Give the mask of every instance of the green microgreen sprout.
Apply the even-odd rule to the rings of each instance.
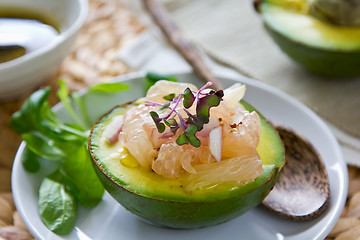
[[[222,90],[216,91],[212,90],[207,93],[201,92],[206,88],[214,83],[210,82],[201,87],[198,91],[192,91],[190,88],[186,88],[178,97],[173,93],[163,97],[168,101],[164,104],[151,101],[145,102],[149,106],[159,106],[159,112],[151,111],[150,114],[157,128],[159,133],[164,133],[161,137],[167,137],[176,134],[176,131],[181,128],[183,132],[177,139],[176,141],[178,145],[190,144],[195,147],[199,147],[201,144],[200,140],[196,137],[196,133],[202,130],[204,125],[209,122],[210,114],[210,108],[218,106],[222,100],[223,95],[224,95]],[[181,101],[182,100],[186,116],[182,116],[176,109]],[[196,102],[196,114],[191,114],[187,109],[193,106]],[[160,117],[157,113],[162,113],[169,108],[170,112],[164,117]],[[165,132],[166,126],[170,128],[169,131]],[[177,116],[179,120],[179,124],[175,119]]]
[[[163,99],[170,101],[172,101],[175,97],[175,93],[172,93],[168,95],[163,97]]]

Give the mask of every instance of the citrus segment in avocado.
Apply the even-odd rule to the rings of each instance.
[[[94,125],[89,138],[89,146],[94,165],[98,175],[109,193],[128,210],[142,218],[156,224],[176,228],[196,228],[214,225],[225,222],[242,214],[259,204],[267,195],[274,184],[280,171],[284,164],[284,149],[278,134],[271,125],[260,114],[261,122],[261,132],[260,141],[257,151],[262,160],[263,168],[263,173],[252,182],[245,185],[218,184],[209,188],[201,188],[189,192],[184,188],[185,174],[176,179],[167,179],[146,168],[139,166],[129,152],[118,142],[110,145],[102,136],[102,132],[115,116],[124,114],[131,104],[116,107],[107,113]],[[255,111],[250,105],[243,103],[244,107],[251,111]]]

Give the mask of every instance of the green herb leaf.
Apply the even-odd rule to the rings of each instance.
[[[70,94],[70,96],[73,102],[77,104],[79,110],[80,110],[83,121],[85,122],[89,129],[93,124],[93,123],[90,119],[89,115],[84,103],[83,99],[78,92],[74,92]]]
[[[176,96],[175,93],[171,93],[171,94],[164,96],[163,99],[168,101],[172,101],[175,97]]]
[[[200,118],[202,117],[191,116],[190,115],[188,119],[187,117],[186,123],[191,125],[195,125],[197,127],[197,131],[201,131],[203,128],[204,123],[205,125],[204,121]],[[206,122],[206,119],[205,120]]]
[[[87,123],[82,119],[80,118],[74,109],[70,101],[69,100],[69,92],[66,84],[63,80],[59,79],[58,81],[59,87],[57,94],[58,98],[60,99],[63,104],[65,108],[72,118],[78,125],[82,127],[83,130],[88,129]]]
[[[11,121],[11,126],[21,133],[24,140],[27,144],[28,148],[36,154],[48,160],[55,160],[62,163],[62,170],[78,189],[72,188],[78,197],[81,204],[88,207],[93,206],[100,201],[104,190],[100,182],[96,176],[87,151],[87,147],[88,131],[83,131],[81,126],[76,125],[64,124],[60,122],[52,111],[46,99],[49,94],[49,89],[36,91],[27,101],[26,101],[21,110],[14,115]],[[63,84],[59,93],[59,96],[64,99],[69,92],[65,89],[66,85]],[[69,100],[66,98],[65,103]],[[24,127],[26,125],[29,127]]]
[[[165,119],[163,120],[165,124],[169,127],[171,126],[171,123],[167,120]]]
[[[189,139],[187,138],[185,134],[181,134],[176,140],[176,143],[181,146],[182,145],[187,144],[189,143]]]
[[[160,122],[156,124],[157,128],[159,132],[159,133],[163,133],[165,130],[165,124],[164,124]]]
[[[119,92],[129,90],[130,88],[130,86],[126,84],[117,82],[111,82],[107,83],[102,83],[91,86],[88,90],[92,92],[102,93],[106,93],[106,94]]]
[[[60,235],[65,235],[71,232],[75,224],[77,216],[77,210],[78,208],[76,200],[69,190],[67,189],[63,178],[59,172],[55,172],[48,177],[43,180],[40,186],[39,193],[39,203],[38,201],[40,215],[42,220],[48,229]]]
[[[60,87],[57,94],[69,114],[77,124],[66,124],[60,121],[52,110],[47,100],[50,93],[50,88],[41,89],[33,93],[25,102],[20,110],[13,114],[9,124],[17,133],[21,134],[24,140],[27,144],[22,158],[24,167],[28,172],[35,172],[39,170],[40,164],[39,160],[56,160],[59,164],[59,169],[56,173],[43,180],[39,193],[39,207],[43,221],[48,228],[58,234],[64,235],[70,232],[74,225],[77,213],[77,201],[85,207],[93,207],[99,203],[104,193],[104,189],[93,168],[91,162],[87,147],[87,142],[89,133],[88,129],[90,124],[85,107],[80,96],[75,93],[70,95],[65,82],[59,80]],[[128,89],[128,87],[121,84],[107,84],[95,87],[90,91],[111,92],[116,92]],[[83,116],[76,112],[73,103],[76,103],[78,108]]]
[[[54,143],[54,141],[50,140],[38,132],[28,132],[30,133],[25,133],[21,135],[23,139],[27,144],[27,147],[37,155],[43,156],[45,158],[50,160],[61,161],[65,158],[65,155],[63,151],[57,147]]]
[[[196,126],[198,131],[201,131],[203,128],[204,122],[198,117],[193,115],[185,109],[183,110],[187,113],[188,117],[186,121],[186,123],[190,125],[194,125]]]
[[[211,107],[219,106],[221,99],[219,96],[215,95],[215,91],[213,94],[210,94],[205,96],[201,98],[199,98],[196,108],[196,113],[198,118],[205,124],[209,122],[209,118],[210,116],[209,112]],[[222,90],[220,90],[221,92],[217,94],[220,95],[221,95]]]
[[[173,112],[179,117],[180,121],[181,128],[184,129],[184,133],[179,136],[176,141],[178,145],[189,144],[195,147],[199,147],[201,144],[200,140],[195,136],[196,132],[203,130],[203,125],[209,122],[210,112],[210,108],[213,107],[218,106],[224,95],[222,90],[216,91],[212,90],[207,93],[201,93],[202,90],[212,84],[210,83],[205,85],[194,95],[190,88],[186,88],[183,94],[180,94],[178,98],[174,98],[174,95],[169,96],[165,96],[164,99],[171,99],[172,102],[167,103],[161,106],[160,111],[162,112],[172,104],[170,103],[176,103],[172,110],[169,114],[162,118],[155,112],[151,112],[150,114],[156,124],[157,128],[160,133],[166,130],[165,124],[169,127],[174,134],[180,127],[174,118],[170,118]],[[183,103],[184,109],[183,109],[188,116],[185,120],[180,113],[175,109],[183,98]],[[196,99],[198,99],[196,106],[196,115],[191,114],[187,109],[192,106]],[[206,95],[203,97],[199,98],[200,95]],[[161,123],[162,119],[166,124]]]
[[[46,87],[48,88],[41,89],[33,93],[25,102],[19,111],[14,113],[9,123],[12,129],[19,134],[29,131],[35,128],[39,128],[42,122],[42,119],[44,114],[46,106],[45,102],[50,94],[50,88]]]
[[[22,163],[25,170],[29,172],[34,173],[38,172],[40,170],[40,166],[39,159],[42,159],[28,148],[26,146],[22,154]]]
[[[195,97],[190,89],[191,88],[186,88],[183,95],[184,96],[183,105],[186,109],[190,108],[193,104],[194,100],[195,102]]]
[[[219,90],[214,93],[221,101],[222,99],[224,95],[224,94],[223,90]]]
[[[192,136],[190,136],[188,137],[191,145],[195,147],[200,147],[201,143],[199,139],[194,135]]]
[[[190,143],[192,146],[196,147],[200,147],[201,143],[200,141],[195,135],[197,131],[197,127],[194,125],[189,125],[186,129],[184,133],[179,136],[177,140],[176,139],[177,144],[181,145]]]
[[[61,168],[61,172],[69,179],[70,179],[73,184],[68,184],[71,190],[74,194],[77,199],[82,206],[89,208],[96,206],[101,200],[104,192],[104,189],[96,174],[92,165],[92,161],[88,152],[87,145],[85,142],[84,144],[68,155]]]
[[[54,141],[71,142],[81,142],[86,141],[87,137],[86,133],[82,131],[75,129],[71,128],[60,122],[52,111],[47,101],[46,101],[48,96],[50,92],[50,88],[44,88],[46,89],[41,89],[32,94],[26,101],[18,112],[14,113],[9,123],[12,128],[19,134],[22,134],[32,132],[37,132],[38,136],[42,135]]]
[[[169,108],[170,104],[170,102],[168,101],[160,107],[158,111],[160,113],[164,112],[165,110]]]
[[[178,127],[178,123],[177,123],[176,119],[172,118],[167,119],[169,120],[164,119],[164,121],[168,127],[173,128]]]
[[[162,120],[159,117],[159,116],[156,112],[152,111],[151,110],[150,114],[157,128],[159,133],[161,133],[165,131],[165,124],[164,124],[160,122]]]
[[[146,91],[153,85],[158,81],[161,80],[165,80],[174,82],[178,82],[176,78],[174,76],[162,74],[152,72],[148,72],[146,76]]]
[[[163,120],[168,127],[170,127],[170,131],[174,133],[175,134],[180,127],[179,126],[176,120],[177,119],[171,118],[170,117],[167,121],[166,119]]]
[[[199,147],[200,145],[200,141],[195,135],[197,131],[197,127],[194,125],[190,125],[186,128],[185,133],[185,134],[189,140],[190,144],[195,147]]]

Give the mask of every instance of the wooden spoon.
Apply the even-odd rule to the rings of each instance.
[[[298,134],[291,130],[278,126],[276,128],[284,145],[285,151],[285,158],[286,162],[278,179],[277,182],[272,190],[262,203],[263,206],[275,213],[284,217],[297,221],[311,220],[319,216],[328,206],[330,195],[329,183],[327,174],[321,158],[317,152],[311,144]]]
[[[262,203],[266,208],[279,215],[286,218],[297,221],[301,221],[313,219],[317,217],[327,208],[330,197],[330,191],[328,177],[325,168],[319,155],[309,142],[293,131],[280,126],[276,128],[284,144],[286,163],[273,189]],[[144,4],[146,8],[169,41],[187,61],[191,65],[198,76],[205,81],[215,82],[215,88],[220,90],[221,84],[213,75],[204,62],[196,49],[188,40],[184,38],[181,32],[166,10],[160,5],[152,0],[143,0]]]

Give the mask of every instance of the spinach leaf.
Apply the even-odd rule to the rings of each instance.
[[[77,104],[78,108],[79,109],[84,121],[88,127],[88,128],[92,128],[91,127],[93,123],[90,119],[89,115],[86,108],[83,100],[79,93],[75,92],[71,93],[73,94],[70,94],[71,99]]]
[[[40,128],[41,119],[43,116],[44,109],[44,105],[50,93],[50,88],[44,88],[46,89],[41,89],[32,94],[25,102],[21,108],[18,112],[14,113],[9,124],[13,129],[15,131],[19,134],[21,134],[25,132],[30,131],[35,128]]]
[[[59,83],[60,87],[57,93],[65,108],[76,124],[69,124],[61,122],[52,110],[47,100],[50,93],[50,88],[41,89],[33,93],[25,102],[19,111],[13,114],[9,124],[17,133],[21,135],[27,146],[22,157],[24,168],[30,172],[37,172],[40,167],[39,159],[57,161],[59,167],[57,171],[42,181],[39,192],[39,206],[41,218],[47,227],[52,231],[58,234],[63,235],[68,234],[74,226],[77,214],[77,207],[79,203],[85,207],[94,207],[101,201],[104,191],[104,189],[93,168],[87,146],[87,142],[89,134],[89,129],[91,124],[81,97],[76,93],[70,94],[65,83],[60,80]],[[90,90],[109,93],[126,90],[130,87],[124,84],[100,84]],[[73,103],[77,104],[81,114],[76,113]]]
[[[60,122],[52,111],[48,102],[47,103],[47,99],[50,93],[50,88],[44,88],[46,89],[41,89],[33,93],[25,102],[19,111],[14,113],[9,123],[13,130],[22,136],[22,134],[36,131],[38,134],[57,141],[70,142],[82,142],[87,139],[88,136],[83,132],[76,129],[70,127]]]
[[[82,206],[89,208],[96,206],[101,200],[104,192],[104,189],[96,174],[92,165],[92,161],[90,157],[86,143],[85,143],[75,151],[68,155],[63,164],[61,168],[61,172],[68,178],[72,181],[73,185],[68,184],[70,188],[73,193]]]
[[[42,182],[40,186],[39,193],[39,203],[38,201],[40,215],[42,220],[48,229],[60,235],[65,235],[71,232],[74,226],[77,217],[77,213],[78,205],[76,200],[69,190],[66,187],[65,181],[61,174],[58,171],[45,178]]]
[[[88,130],[84,130],[81,126],[73,124],[64,124],[56,117],[47,101],[50,89],[43,89],[34,93],[25,103],[21,110],[14,114],[10,124],[22,137],[27,144],[27,146],[33,153],[46,159],[61,162],[60,167],[61,171],[66,177],[70,189],[82,205],[86,207],[94,207],[101,199],[104,192],[104,189],[91,164],[91,160],[87,150],[87,143],[89,132]],[[68,104],[68,92],[64,83],[59,91],[58,96]],[[67,109],[75,110],[69,105]],[[69,181],[73,182],[70,185]]]
[[[61,149],[57,148],[54,144],[54,142],[50,140],[41,134],[37,132],[28,132],[30,133],[26,133],[22,134],[22,137],[25,142],[27,142],[27,147],[36,154],[40,155],[49,160],[62,161],[66,156]]]
[[[178,81],[174,76],[170,75],[161,74],[153,72],[148,72],[146,76],[146,87],[145,85],[146,91],[153,85],[158,81],[161,80],[165,80],[174,82],[178,82]]]
[[[89,91],[93,92],[102,93],[113,93],[128,90],[130,89],[130,86],[126,84],[122,83],[115,82],[113,83],[109,82],[111,83],[102,83],[94,85],[89,88]]]
[[[59,79],[58,81],[59,85],[59,90],[58,88],[57,95],[59,99],[60,99],[64,106],[67,111],[76,123],[84,129],[86,129],[88,128],[87,124],[83,119],[79,118],[69,100],[69,92],[66,84],[63,80]]]
[[[34,173],[38,172],[40,170],[40,166],[39,159],[41,158],[28,148],[26,147],[23,152],[22,157],[22,163],[25,170],[29,172]]]

